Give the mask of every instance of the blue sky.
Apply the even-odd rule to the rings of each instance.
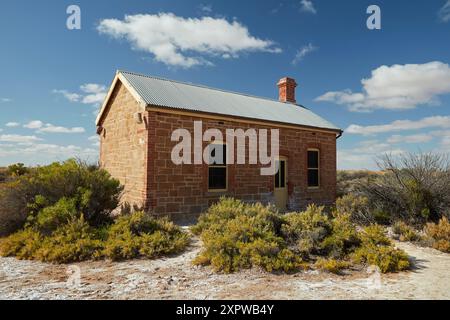
[[[110,0],[82,1],[3,1],[0,5],[0,65],[2,72],[0,83],[0,166],[22,161],[27,164],[44,164],[74,156],[96,161],[98,149],[95,133],[95,113],[117,69],[122,69],[277,99],[276,81],[283,76],[293,77],[298,81],[297,101],[344,129],[345,133],[338,143],[339,169],[375,169],[373,157],[386,152],[396,154],[407,151],[450,151],[450,0],[418,1],[375,1],[355,0],[337,1],[315,0],[291,1],[132,1]],[[381,8],[381,30],[368,30],[366,7],[375,3]],[[81,8],[81,30],[68,30],[66,8],[73,3]]]

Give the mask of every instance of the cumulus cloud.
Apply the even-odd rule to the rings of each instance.
[[[311,14],[316,14],[317,12],[316,8],[314,6],[313,2],[309,0],[301,0],[300,4],[301,6],[301,11],[306,12],[313,13]]]
[[[101,146],[100,145],[100,139],[98,135],[93,135],[88,138],[88,141],[90,141],[92,146],[97,147]]]
[[[75,127],[69,128],[61,126],[56,126],[50,123],[45,123],[39,120],[33,120],[23,126],[26,128],[36,130],[36,132],[41,133],[84,133],[85,129],[81,127]]]
[[[210,4],[200,4],[198,7],[200,11],[206,14],[211,14],[212,12],[212,5]]]
[[[33,141],[27,142],[29,143],[2,144],[0,150],[0,165],[4,166],[5,165],[16,162],[22,162],[28,165],[36,165],[47,164],[56,161],[62,161],[68,158],[78,158],[89,161],[95,161],[98,157],[98,150],[91,148],[85,148],[73,145],[62,145],[43,143]]]
[[[362,126],[354,124],[350,125],[345,131],[350,134],[371,135],[382,133],[393,132],[398,131],[417,130],[427,128],[450,128],[450,116],[433,116],[427,117],[415,121],[411,120],[397,120],[387,124],[380,125]]]
[[[0,141],[3,142],[25,143],[29,143],[38,141],[43,140],[35,136],[24,135],[10,134],[6,134],[4,135],[0,135]]]
[[[422,64],[413,64],[386,66],[382,66],[372,71],[371,78],[361,80],[363,88],[361,93],[355,93],[348,89],[341,91],[334,91],[328,92],[317,98],[316,101],[326,101],[333,102],[340,105],[347,105],[350,111],[369,112],[377,109],[400,110],[412,109],[420,105],[430,105],[439,103],[438,96],[450,93],[450,65],[437,61]]]
[[[429,134],[414,134],[412,135],[393,135],[387,139],[387,142],[392,144],[401,143],[415,144],[418,143],[425,143],[430,141],[433,139],[433,135]]]
[[[62,94],[65,98],[71,102],[79,102],[85,104],[93,105],[97,107],[103,102],[107,94],[107,90],[106,86],[98,84],[92,83],[88,83],[80,86],[80,92],[78,93],[71,92],[67,90],[53,90],[53,93],[58,94]]]
[[[33,129],[39,129],[45,124],[42,121],[38,120],[34,120],[32,121],[31,121],[23,126],[24,128]]]
[[[11,128],[20,126],[20,123],[16,122],[9,122],[4,126],[9,127]]]
[[[441,9],[439,10],[438,15],[440,20],[445,23],[450,21],[450,0],[447,0],[447,1]]]
[[[304,46],[298,50],[292,62],[293,65],[297,65],[300,61],[302,61],[305,56],[318,49],[318,48],[313,45],[310,42],[308,45]]]
[[[338,165],[339,169],[376,169],[376,158],[381,155],[386,154],[397,155],[401,154],[405,152],[402,148],[394,148],[391,144],[378,141],[379,140],[365,140],[367,141],[362,141],[356,144],[355,148],[349,149],[339,148],[337,155],[338,161]]]
[[[200,18],[187,18],[179,17],[171,13],[162,13],[154,15],[150,14],[126,15],[124,20],[112,19],[103,19],[97,28],[100,34],[104,34],[116,39],[124,39],[131,43],[133,49],[147,52],[152,54],[156,60],[170,66],[175,66],[187,68],[204,64],[212,64],[203,56],[238,57],[240,53],[251,52],[282,52],[272,41],[260,39],[251,35],[246,27],[237,21],[230,22],[223,18],[204,17]]]

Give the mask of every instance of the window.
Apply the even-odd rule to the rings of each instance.
[[[285,188],[286,186],[286,161],[284,160],[279,160],[281,161],[277,161],[277,165],[279,165],[279,169],[277,173],[275,175],[275,188]]]
[[[227,190],[227,177],[226,154],[226,144],[216,144],[218,143],[209,145],[209,152],[210,158],[208,170],[208,189],[211,191],[223,191]]]
[[[314,149],[310,149],[306,152],[308,153],[307,162],[308,187],[311,188],[316,188],[320,186],[320,174],[319,170],[320,164],[319,150]]]

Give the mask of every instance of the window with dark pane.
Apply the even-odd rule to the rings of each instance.
[[[280,162],[278,161],[276,161],[276,165],[278,169],[277,172],[274,177],[275,181],[274,179],[275,188],[279,188],[280,186],[280,168],[279,166]]]
[[[227,190],[227,177],[226,154],[226,144],[211,144],[210,147],[210,164],[208,170],[208,190]],[[220,151],[222,157],[220,159],[216,158],[216,154],[218,156]]]
[[[319,152],[318,150],[308,150],[308,155],[307,164],[308,174],[307,172],[308,178],[308,187],[319,187],[320,185],[320,181],[319,174],[320,176],[319,167],[320,167]]]
[[[280,170],[279,170],[281,175],[280,178],[280,187],[283,188],[284,188],[286,184],[285,181],[286,174],[285,165],[286,165],[285,161],[281,161],[280,164]]]
[[[275,181],[275,188],[284,188],[286,185],[286,162],[284,161],[277,161],[278,170],[274,177]]]

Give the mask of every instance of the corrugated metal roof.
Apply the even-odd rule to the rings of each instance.
[[[279,101],[216,89],[210,88],[203,86],[190,84],[123,71],[119,71],[147,104],[151,106],[157,106],[188,110],[191,111],[203,112],[277,122],[305,126],[336,130],[341,130],[331,123],[317,115],[308,109],[302,106],[290,103],[284,103]]]

